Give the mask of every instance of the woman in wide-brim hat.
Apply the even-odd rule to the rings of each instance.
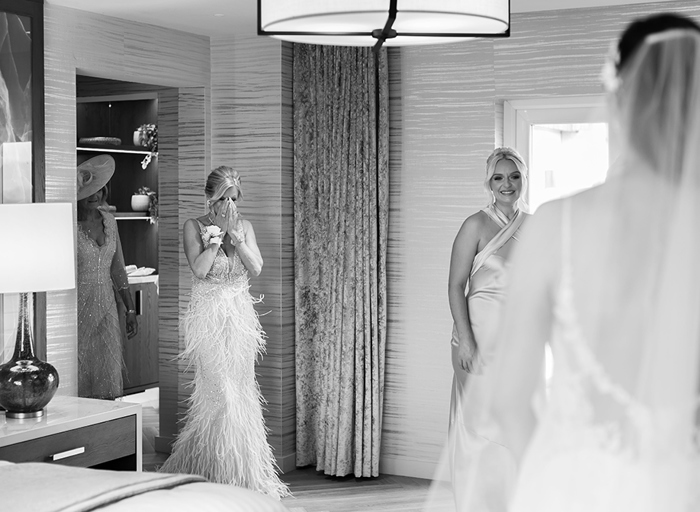
[[[108,192],[107,185],[115,170],[115,161],[110,155],[97,155],[77,166],[78,275],[78,396],[105,399],[114,399],[123,394],[122,368],[123,364],[123,323],[128,339],[136,335],[138,328],[134,303],[130,292],[116,220],[105,208]],[[116,298],[117,294],[126,308],[125,322],[121,321]]]

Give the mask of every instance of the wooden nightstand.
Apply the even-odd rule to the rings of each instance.
[[[107,401],[73,397],[57,396],[47,405],[43,417],[28,419],[16,419],[6,418],[4,412],[0,412],[0,460],[15,462],[44,462],[83,467],[140,471],[142,467],[142,412],[140,404],[115,401]]]

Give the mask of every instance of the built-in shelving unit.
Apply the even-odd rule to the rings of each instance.
[[[125,353],[124,390],[127,394],[158,386],[158,222],[152,223],[148,212],[131,210],[131,197],[140,187],[147,187],[158,194],[158,154],[145,147],[133,145],[134,131],[144,124],[158,124],[158,102],[157,93],[138,93],[114,94],[119,88],[119,82],[78,76],[77,112],[77,139],[76,144],[78,164],[98,154],[109,154],[114,157],[116,165],[115,172],[108,185],[108,202],[117,221],[124,259],[127,265],[155,268],[157,272],[146,281],[138,279],[130,281],[139,323],[139,331],[137,337],[126,342]],[[82,139],[96,139],[120,139],[121,144],[79,142]],[[81,95],[81,85],[89,83],[90,96]],[[150,154],[150,162],[144,167],[141,162]],[[103,95],[100,90],[109,92]]]
[[[158,155],[143,146],[132,145],[134,131],[143,124],[157,124],[158,107],[157,94],[137,94],[102,95],[77,98],[78,163],[101,153],[111,154],[115,159],[116,170],[108,186],[109,192],[109,204],[116,208],[115,215],[119,222],[119,231],[126,263],[158,269],[158,231],[157,224],[151,224],[148,212],[133,212],[131,206],[131,196],[141,187],[146,187],[158,193]],[[119,138],[122,143],[118,145],[114,144],[79,143],[81,138],[95,138],[97,137]],[[148,154],[152,155],[151,161],[144,170],[141,163]],[[143,222],[121,222],[125,220],[138,220]]]

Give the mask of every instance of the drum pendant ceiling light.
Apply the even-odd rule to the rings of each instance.
[[[478,37],[508,37],[510,33],[510,0],[258,0],[258,33],[293,42],[347,46],[401,46],[446,43]]]

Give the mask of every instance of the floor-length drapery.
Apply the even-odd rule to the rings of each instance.
[[[386,337],[386,256],[388,213],[388,90],[386,50],[381,50],[377,56],[368,48],[334,47],[296,44],[294,52],[294,177],[296,369],[297,425],[297,466],[315,464],[318,470],[330,475],[344,476],[351,473],[365,477],[378,475],[384,383],[384,357]]]

